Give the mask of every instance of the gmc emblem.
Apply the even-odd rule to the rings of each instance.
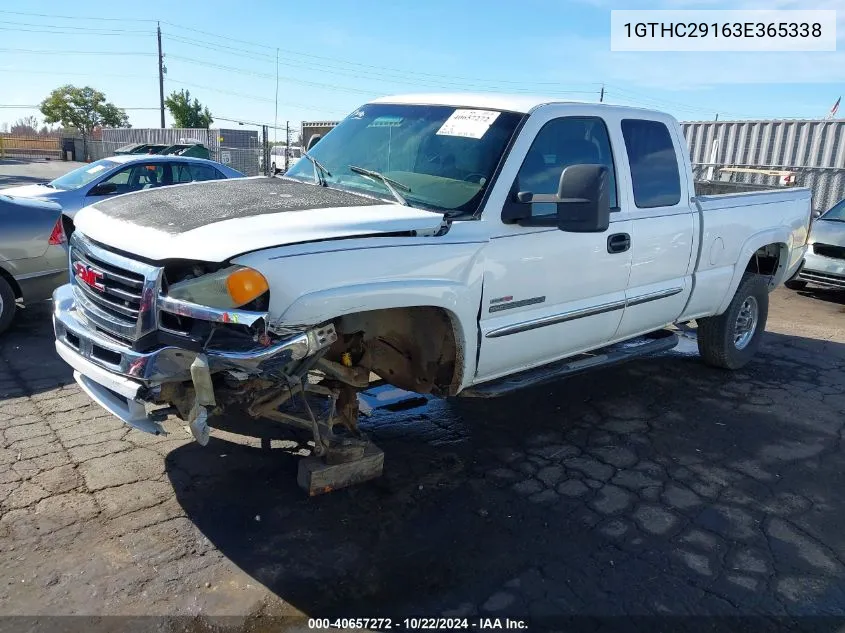
[[[74,267],[75,277],[87,285],[101,292],[105,290],[105,286],[102,282],[103,278],[103,273],[81,262],[75,262]]]

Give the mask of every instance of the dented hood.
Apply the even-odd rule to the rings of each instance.
[[[107,246],[153,260],[176,258],[209,261],[222,261],[242,253],[282,245],[375,234],[435,230],[444,218],[440,214],[382,201],[362,195],[279,178],[246,178],[164,187],[115,197],[85,208],[74,217],[75,228],[90,238]]]

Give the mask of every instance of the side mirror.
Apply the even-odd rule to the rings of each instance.
[[[307,144],[306,151],[310,151],[317,142],[322,138],[322,134],[313,134],[309,139]]]
[[[563,231],[572,232],[603,232],[608,229],[610,217],[609,174],[606,165],[573,165],[564,169],[560,177],[558,196],[558,228]]]
[[[560,230],[568,232],[605,232],[609,226],[610,215],[609,192],[609,174],[606,166],[595,164],[582,164],[568,166],[562,171],[557,194],[534,194],[530,192],[516,192],[515,203],[507,205],[502,214],[502,220],[506,223],[517,223],[523,226],[557,226]],[[531,216],[531,207],[532,203],[552,203],[556,205],[556,215]]]
[[[109,195],[113,194],[117,192],[117,185],[113,183],[102,183],[95,186],[88,192],[87,196],[100,196]]]

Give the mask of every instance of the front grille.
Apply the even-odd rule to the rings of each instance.
[[[76,234],[71,240],[70,255],[71,272],[74,296],[82,314],[95,328],[120,340],[130,344],[156,328],[155,301],[158,290],[161,269],[131,260],[92,244]]]
[[[837,259],[845,259],[845,247],[818,243],[813,244],[813,250],[816,255]]]

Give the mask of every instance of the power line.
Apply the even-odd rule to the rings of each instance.
[[[274,99],[239,92],[231,91],[195,83],[183,81],[168,76],[168,81],[183,86],[201,89],[246,99],[270,103],[274,103]],[[309,104],[287,101],[279,101],[279,105],[285,105],[314,111],[331,112],[341,114],[348,114],[344,111],[322,108]],[[280,125],[278,129],[282,129]]]
[[[96,78],[103,77],[113,77],[130,78],[149,79],[149,75],[144,75],[120,73],[108,73],[94,72],[80,73],[68,72],[61,70],[20,69],[14,68],[0,68],[0,72],[26,74],[39,74],[59,76],[75,76]]]
[[[535,91],[516,86],[560,86],[560,82],[534,82],[447,75],[373,65],[286,49],[278,48],[279,52],[285,54],[287,61],[279,60],[280,64],[317,72],[340,74],[351,77],[409,85],[423,85],[430,87],[437,82],[443,84],[445,80],[457,80],[459,89],[477,88],[478,82],[506,86],[509,92]],[[166,21],[160,22],[174,29],[196,33],[213,38],[213,42],[170,33],[168,37],[185,44],[218,51],[222,49],[233,55],[260,61],[273,61],[273,56],[254,49],[276,52],[277,47],[222,35]],[[668,105],[676,109],[710,113],[712,109],[647,96],[616,86],[608,86],[612,92],[627,100],[631,99],[660,106]],[[132,23],[152,23],[157,20],[140,18],[118,18],[57,15],[17,11],[0,10],[0,14],[27,16],[76,21],[84,20]],[[93,51],[76,51],[13,49],[0,49],[0,51],[40,54],[129,55],[154,55],[150,53]],[[182,61],[269,79],[277,76],[182,57]],[[291,78],[285,78],[290,82],[368,95],[378,94],[377,92]],[[600,82],[581,82],[585,85],[596,85],[594,90],[551,91],[555,94],[599,94]],[[71,27],[63,25],[37,25],[29,23],[16,24],[60,29]],[[109,34],[102,29],[79,27],[88,31]],[[220,40],[238,43],[241,47],[225,46]],[[399,78],[390,75],[399,73]],[[127,29],[121,29],[129,33],[133,32]]]
[[[26,16],[33,17],[42,17],[58,19],[79,20],[92,20],[107,21],[130,22],[148,22],[153,23],[157,21],[153,19],[133,18],[116,18],[93,16],[71,16],[25,12],[4,10],[0,10],[0,13]]]
[[[58,50],[30,49],[8,48],[0,48],[1,52],[8,52],[34,54],[67,55],[71,54],[88,55],[105,55],[112,56],[116,55],[125,56],[155,56],[155,53],[143,52],[99,51]]]
[[[63,25],[54,25],[0,20],[0,24],[9,25],[9,27],[0,27],[4,30],[18,30],[30,32],[35,32],[81,34],[115,35],[120,34],[141,34],[148,35],[153,33],[151,31],[143,30],[91,28],[79,26]],[[28,29],[19,27],[37,27],[37,29]],[[51,29],[49,30],[40,30],[42,29]]]
[[[13,109],[17,108],[20,109],[37,109],[41,107],[40,104],[0,104],[0,108]],[[150,110],[158,110],[158,107],[118,107],[118,109],[125,110],[133,111]]]

